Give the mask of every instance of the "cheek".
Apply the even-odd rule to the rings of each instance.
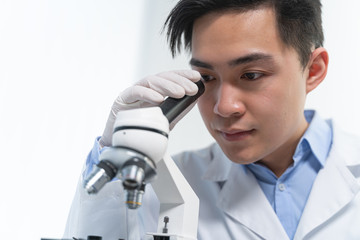
[[[303,112],[305,103],[306,95],[305,84],[305,80],[301,78],[289,79],[290,84],[289,84],[284,88],[285,90],[280,99],[282,101],[278,104],[282,104],[284,110],[284,114],[287,114],[287,117],[299,117],[299,115],[303,115]]]
[[[277,135],[281,136],[281,133],[285,133],[286,129],[293,128],[297,125],[298,118],[299,120],[303,114],[304,107],[305,101],[305,95],[303,91],[304,87],[300,83],[301,79],[287,79],[287,81],[282,81],[278,83],[280,84],[273,85],[265,91],[263,93],[259,99],[258,97],[258,116],[261,115],[258,119],[260,119],[264,125],[269,126],[266,131],[268,131]],[[273,134],[268,133],[272,136]]]
[[[209,131],[211,131],[210,124],[211,120],[214,118],[213,103],[213,99],[208,96],[208,94],[204,93],[204,95],[200,97],[197,104],[200,114],[205,125]]]
[[[306,93],[305,90],[305,80],[298,76],[291,75],[287,74],[288,75],[281,76],[264,90],[262,96],[262,104],[266,106],[270,110],[278,112],[292,112],[297,111],[302,108],[305,102]]]
[[[210,100],[212,99],[207,98],[206,94],[202,95],[204,96],[201,96],[197,103],[199,111],[204,121],[209,118],[212,111],[211,108],[211,104]]]

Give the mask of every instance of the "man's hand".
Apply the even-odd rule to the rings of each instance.
[[[199,89],[195,83],[202,78],[199,72],[192,70],[178,70],[176,71],[172,71],[160,73],[156,75],[152,75],[145,78],[136,83],[132,86],[124,90],[117,98],[114,102],[103,133],[99,141],[99,142],[102,147],[111,145],[111,142],[113,127],[116,117],[116,115],[119,111],[137,108],[156,106],[163,102],[166,97],[180,98],[186,95],[195,95]]]

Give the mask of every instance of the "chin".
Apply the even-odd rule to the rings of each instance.
[[[253,163],[257,161],[259,161],[259,157],[253,154],[245,152],[241,152],[237,151],[238,152],[230,151],[226,151],[223,147],[222,149],[225,154],[232,162],[240,164],[244,164],[244,165]]]
[[[257,161],[261,158],[259,154],[259,149],[254,147],[254,141],[232,141],[234,142],[224,140],[221,135],[215,135],[215,139],[225,155],[229,158],[232,162],[242,164],[249,164]]]

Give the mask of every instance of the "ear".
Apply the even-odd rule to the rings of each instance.
[[[308,73],[306,85],[306,92],[307,94],[317,87],[325,78],[327,73],[329,58],[328,53],[325,48],[320,47],[316,49],[312,52],[310,60],[308,66]]]

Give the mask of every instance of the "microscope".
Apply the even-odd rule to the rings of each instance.
[[[198,93],[193,96],[185,96],[179,99],[168,97],[160,106],[121,111],[117,114],[112,137],[112,146],[104,150],[100,156],[100,162],[96,165],[91,173],[84,181],[84,187],[89,194],[96,194],[107,183],[116,178],[122,181],[126,197],[125,203],[129,209],[138,209],[142,204],[142,198],[146,184],[151,184],[160,202],[160,208],[157,233],[146,233],[147,240],[197,240],[197,235],[199,200],[186,180],[171,158],[166,152],[171,123],[182,117],[183,112],[195,103],[206,89],[202,81],[197,81]]]

